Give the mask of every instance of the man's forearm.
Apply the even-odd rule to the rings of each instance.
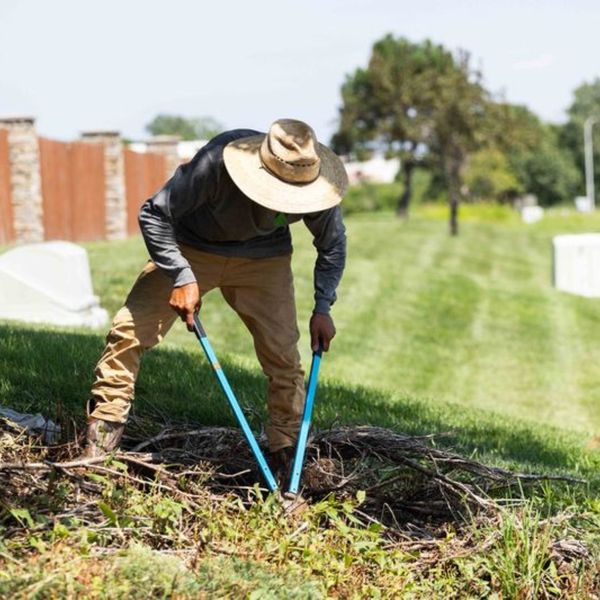
[[[304,222],[314,237],[313,243],[318,253],[314,271],[315,307],[313,312],[321,314],[328,314],[331,306],[336,301],[336,290],[343,274],[346,257],[346,235],[340,207],[336,207],[317,213],[305,215]]]
[[[315,304],[314,313],[329,314],[331,305],[336,301],[336,291],[342,277],[345,266],[346,254],[346,239],[345,235],[341,235],[331,247],[326,250],[319,250],[315,266],[314,273]]]
[[[154,263],[172,280],[175,287],[179,287],[197,281],[188,262],[183,256],[178,247],[173,226],[160,211],[153,207],[152,200],[148,200],[142,207],[139,214],[139,225],[148,251]]]
[[[139,223],[149,254],[157,266],[171,279],[177,288],[196,281],[188,262],[182,255],[177,243],[175,232],[174,223],[200,206],[214,192],[216,179],[210,152],[211,145],[209,144],[199,151],[190,163],[180,165],[171,178],[156,194],[142,205],[139,214]]]

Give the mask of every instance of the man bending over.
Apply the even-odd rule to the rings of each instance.
[[[268,380],[267,397],[269,420],[266,430],[273,467],[281,473],[289,468],[304,403],[304,376],[297,347],[299,337],[291,265],[292,246],[289,225],[302,219],[314,237],[317,256],[314,272],[315,304],[310,323],[311,346],[316,350],[319,344],[326,352],[336,331],[329,313],[346,263],[346,236],[339,205],[347,186],[347,174],[338,156],[317,141],[313,130],[301,121],[282,119],[274,122],[267,134],[240,128],[217,135],[187,164],[181,165],[163,188],[142,205],[139,216],[140,227],[152,261],[143,269],[122,307],[115,315],[104,351],[96,367],[88,413],[86,457],[95,457],[114,450],[120,441],[129,412],[142,353],[160,342],[178,315],[192,331],[194,314],[199,310],[202,296],[217,287],[229,305],[237,312],[253,337],[256,355]]]

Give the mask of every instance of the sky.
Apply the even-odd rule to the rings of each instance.
[[[487,88],[512,102],[525,104],[547,121],[562,122],[576,86],[600,76],[600,2],[589,0],[422,0],[409,2],[402,0],[238,0],[0,0],[0,116],[14,114],[36,116],[39,135],[57,139],[76,139],[82,130],[116,129],[131,140],[148,137],[143,127],[158,113],[173,113],[191,117],[212,116],[229,128],[248,127],[265,131],[273,120],[282,117],[300,118],[314,126],[318,137],[327,143],[335,128],[341,86],[346,75],[367,63],[373,42],[389,33],[418,41],[428,38],[451,49],[470,50],[474,64],[482,69]]]

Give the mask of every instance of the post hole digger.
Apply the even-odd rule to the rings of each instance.
[[[280,491],[279,486],[267,461],[252,431],[241,407],[220,365],[197,314],[195,314],[193,331],[196,336],[237,420],[248,443],[269,491],[274,492]],[[306,395],[303,414],[292,466],[288,490],[283,493],[284,498],[293,502],[297,502],[299,498],[298,494],[311,422],[320,364],[322,353],[320,347],[313,355]]]

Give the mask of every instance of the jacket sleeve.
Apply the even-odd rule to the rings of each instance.
[[[216,191],[218,172],[209,151],[200,150],[190,163],[179,166],[170,180],[152,197],[145,202],[140,209],[138,221],[148,251],[154,263],[172,280],[175,288],[197,281],[188,262],[183,256],[177,245],[175,230],[175,223],[203,204]]]
[[[304,222],[314,237],[313,244],[317,250],[317,257],[314,270],[314,285],[315,313],[328,314],[331,306],[336,300],[336,290],[343,274],[346,257],[346,235],[340,207],[336,207],[316,213],[312,213],[304,216]]]

